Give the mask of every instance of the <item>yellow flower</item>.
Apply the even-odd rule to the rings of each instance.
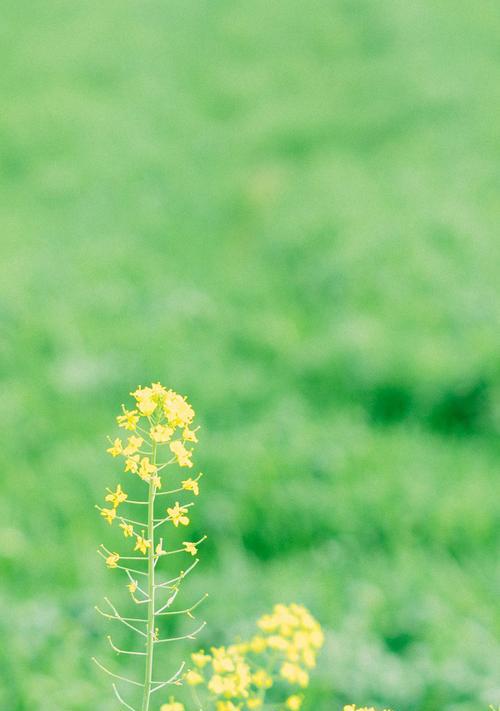
[[[165,555],[166,553],[167,552],[163,549],[162,542],[158,543],[155,549],[155,554],[158,556]]]
[[[124,535],[125,538],[133,536],[134,532],[133,526],[124,522],[120,523],[120,528],[122,528]]]
[[[158,405],[152,398],[147,397],[137,401],[137,407],[141,414],[147,417],[151,416]]]
[[[176,427],[181,426],[186,427],[191,423],[195,415],[194,411],[185,398],[171,390],[168,390],[165,396],[164,407],[164,411],[168,421],[171,426]]]
[[[297,684],[304,688],[308,685],[309,679],[309,675],[297,665],[290,662],[284,662],[281,667],[280,672],[281,677],[283,678],[291,684]]]
[[[189,670],[185,675],[185,679],[189,686],[195,686],[201,684],[204,680],[202,675],[198,672],[194,670]]]
[[[187,427],[185,427],[182,434],[182,437],[184,441],[188,441],[190,442],[197,443],[198,441],[196,434],[196,430],[191,430]]]
[[[151,474],[155,474],[157,472],[157,468],[154,464],[150,463],[149,457],[143,457],[140,462],[140,465],[138,473],[141,478],[146,481],[149,481],[151,477]]]
[[[288,649],[289,643],[286,639],[278,635],[270,635],[267,640],[267,644],[270,649],[275,649],[281,651],[285,651]]]
[[[120,555],[117,553],[112,553],[107,557],[106,561],[106,565],[110,568],[117,568],[117,563],[118,563],[120,559]]]
[[[147,550],[147,549],[151,547],[151,542],[142,536],[137,535],[136,542],[134,550],[135,551],[139,550],[141,553],[146,554]]]
[[[119,426],[125,429],[130,431],[134,431],[140,418],[136,410],[128,411],[122,404],[123,415],[121,415],[116,418]]]
[[[252,680],[256,687],[262,689],[266,689],[271,687],[273,683],[272,677],[263,669],[260,669],[252,675]]]
[[[136,473],[138,470],[139,456],[138,454],[130,457],[126,460],[125,467],[125,472],[129,472]]]
[[[159,400],[163,400],[167,392],[166,388],[159,382],[156,383],[153,383],[151,387],[152,396],[157,398]]]
[[[301,707],[302,703],[302,697],[298,695],[293,695],[287,698],[285,705],[285,707],[291,711],[299,711]]]
[[[186,449],[182,441],[176,440],[169,444],[170,449],[175,456],[178,463],[181,467],[187,467],[191,468],[193,464],[191,460],[192,452]]]
[[[172,428],[162,424],[158,424],[150,429],[150,435],[153,440],[158,443],[164,443],[168,442],[170,438],[174,431]]]
[[[128,438],[128,442],[127,446],[123,450],[123,454],[126,456],[130,456],[136,453],[140,448],[144,441],[142,437],[138,436],[132,436]]]
[[[259,619],[257,624],[261,630],[267,633],[270,633],[276,630],[279,625],[279,623],[274,616],[270,615],[264,615]]]
[[[250,650],[257,654],[261,653],[265,650],[267,646],[267,642],[265,638],[260,636],[254,636],[250,643]]]
[[[150,387],[143,388],[140,386],[134,391],[129,394],[137,400],[138,400],[150,398],[152,394],[152,391]]]
[[[153,474],[155,475],[151,476],[151,482],[155,488],[156,489],[160,489],[162,485],[161,479],[157,474]]]
[[[187,478],[189,479],[182,481],[182,488],[186,490],[193,491],[194,495],[197,496],[199,495],[199,486],[198,481],[191,478]]]
[[[216,707],[216,711],[239,711],[239,707],[230,701],[217,701]]]
[[[128,589],[131,594],[133,594],[137,591],[138,587],[138,582],[134,580],[127,585],[127,587]]]
[[[185,711],[185,708],[183,704],[179,702],[175,702],[171,697],[169,703],[161,705],[160,711]]]
[[[254,697],[256,698],[251,698],[247,699],[247,705],[248,709],[258,709],[262,707],[262,701],[260,698]]]
[[[185,547],[185,551],[189,553],[193,556],[197,555],[198,550],[195,543],[189,542],[183,542],[183,546]]]
[[[186,507],[180,506],[179,502],[176,502],[174,507],[171,508],[167,508],[167,513],[170,521],[171,520],[175,527],[179,527],[179,524],[186,526],[188,525],[190,521],[189,516],[185,515],[188,511]]]
[[[120,438],[116,438],[113,443],[113,446],[107,449],[106,451],[112,455],[114,458],[122,453],[123,446]]]
[[[199,668],[203,668],[207,663],[211,661],[211,656],[204,654],[202,650],[201,652],[191,654],[191,658],[195,665],[199,667]]]
[[[213,693],[217,695],[221,695],[226,691],[226,686],[223,677],[216,673],[210,680],[208,684],[208,689]]]
[[[116,508],[129,497],[122,489],[120,484],[118,484],[115,492],[111,492],[105,497],[105,501],[109,502],[113,504],[114,508]]]
[[[116,509],[103,509],[105,508],[101,509],[101,516],[103,516],[110,525],[111,525],[116,516]]]

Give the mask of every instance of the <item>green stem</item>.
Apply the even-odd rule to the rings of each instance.
[[[142,711],[149,711],[152,681],[153,665],[153,654],[155,631],[155,561],[154,556],[155,552],[154,541],[154,510],[155,488],[151,481],[149,485],[148,510],[148,539],[150,542],[150,546],[148,550],[148,593],[149,599],[148,606],[147,629],[146,658],[146,662],[144,686],[144,692],[142,704]],[[152,463],[156,465],[156,454],[157,444],[153,443]]]

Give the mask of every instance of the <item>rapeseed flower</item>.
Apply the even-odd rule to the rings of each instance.
[[[198,481],[191,478],[182,481],[182,488],[189,491],[192,491],[195,496],[199,496],[199,486]]]
[[[186,507],[180,506],[179,502],[176,502],[174,507],[167,508],[167,512],[169,520],[173,523],[175,527],[178,527],[180,524],[186,526],[189,524],[190,520],[188,516],[186,515],[188,510]]]

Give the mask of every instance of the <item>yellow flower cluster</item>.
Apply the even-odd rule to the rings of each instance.
[[[148,438],[154,445],[168,445],[172,461],[176,461],[181,467],[192,467],[192,451],[186,447],[186,443],[197,443],[196,430],[189,429],[196,414],[185,398],[172,390],[168,390],[159,383],[154,383],[149,387],[140,387],[131,394],[135,401],[135,407],[130,411],[122,404],[122,414],[117,417],[118,426],[130,432],[139,432],[128,437],[125,445],[121,438],[116,438],[107,451],[114,457],[122,455],[125,459],[125,471],[137,474],[146,482],[152,481],[156,488],[161,488],[161,481],[158,475],[158,466],[151,462],[151,454],[141,449]]]
[[[323,634],[319,624],[305,607],[296,604],[286,605],[279,604],[275,606],[271,614],[264,615],[257,621],[258,633],[246,641],[241,641],[227,647],[211,648],[208,654],[202,650],[191,655],[193,666],[185,675],[185,682],[195,690],[197,699],[203,694],[206,698],[206,706],[219,711],[232,711],[261,709],[265,702],[267,691],[273,687],[273,694],[281,693],[283,699],[279,708],[288,711],[299,711],[304,696],[300,693],[309,683],[309,670],[315,666],[317,654],[323,643]],[[167,706],[163,711],[172,711]]]
[[[195,413],[186,398],[158,383],[154,383],[149,387],[140,387],[130,394],[135,400],[135,407],[129,410],[122,404],[122,414],[117,416],[118,426],[131,433],[125,441],[118,437],[110,441],[111,446],[106,451],[113,457],[124,457],[124,471],[136,475],[156,491],[162,488],[160,473],[167,465],[176,463],[181,467],[192,468],[192,451],[186,443],[197,443],[196,429],[191,429]],[[134,551],[146,555],[152,544],[143,530],[139,533],[135,529],[135,522],[119,515],[118,508],[130,498],[119,483],[115,491],[108,490],[105,501],[112,505],[108,508],[98,507],[102,516],[110,525],[117,520],[125,538],[134,538]],[[189,525],[188,508],[177,501],[174,505],[166,508],[164,521],[169,521],[176,527]],[[200,473],[196,478],[189,477],[183,480],[178,491],[188,491],[198,497]],[[120,557],[118,553],[109,553],[105,563],[111,568],[119,567]],[[195,542],[183,542],[184,551],[194,556],[198,552]],[[166,445],[167,460],[159,464],[161,448]],[[166,553],[160,549],[154,551],[157,556]]]

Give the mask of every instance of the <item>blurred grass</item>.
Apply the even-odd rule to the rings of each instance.
[[[207,473],[196,525],[210,535],[201,566],[186,595],[208,590],[206,643],[247,631],[255,617],[275,602],[296,600],[309,605],[328,630],[327,646],[308,697],[307,710],[329,711],[348,701],[382,703],[403,711],[471,711],[499,701],[498,439],[500,375],[498,193],[500,80],[498,3],[485,0],[470,6],[450,2],[265,2],[193,1],[19,2],[1,8],[0,217],[1,368],[4,471],[0,503],[0,708],[9,711],[108,711],[115,708],[106,681],[89,665],[106,629],[91,606],[118,585],[92,553],[104,534],[92,508],[117,471],[102,451],[117,407],[134,385],[158,378],[190,396],[204,425],[198,465]],[[164,661],[170,671],[178,656]]]

